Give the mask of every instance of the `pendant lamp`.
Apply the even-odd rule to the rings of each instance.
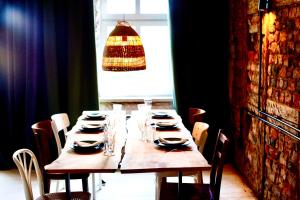
[[[110,34],[106,42],[103,53],[102,69],[105,71],[115,71],[113,72],[129,71],[144,70],[146,69],[146,65],[144,49],[142,44],[141,39],[135,30],[131,27],[129,23],[125,21],[119,21],[114,29]]]

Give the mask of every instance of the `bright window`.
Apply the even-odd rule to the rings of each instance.
[[[100,99],[108,100],[111,99],[140,99],[146,96],[155,99],[172,99],[173,87],[173,82],[171,60],[170,35],[168,19],[168,0],[94,0],[95,16],[95,24],[96,44],[97,60],[98,86]],[[146,57],[146,70],[127,72],[110,72],[102,70],[102,56],[105,43],[108,36],[115,26],[118,20],[124,20],[129,22],[133,28],[137,31],[141,38],[143,43]]]

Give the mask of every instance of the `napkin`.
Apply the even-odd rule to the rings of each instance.
[[[74,145],[75,144],[79,147],[94,147],[102,143],[102,141],[74,141]]]
[[[169,137],[167,138],[159,137],[159,141],[164,144],[183,144],[189,140],[185,138]]]

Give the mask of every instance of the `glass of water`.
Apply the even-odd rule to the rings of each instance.
[[[144,101],[145,108],[147,112],[150,112],[152,107],[152,99],[150,98],[145,98]]]
[[[109,123],[105,125],[104,130],[104,155],[108,156],[112,156],[114,155],[115,139],[115,131],[113,127]]]

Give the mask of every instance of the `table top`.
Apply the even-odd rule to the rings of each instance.
[[[122,154],[122,148],[124,147],[126,140],[126,135],[127,133],[125,127],[119,131],[116,138],[115,151],[114,156],[105,156],[103,150],[97,151],[94,153],[84,153],[80,154],[75,152],[72,148],[74,141],[89,140],[104,141],[104,135],[103,131],[93,132],[87,133],[80,131],[81,125],[88,122],[92,124],[105,123],[105,120],[93,120],[89,121],[84,119],[84,115],[89,111],[83,111],[83,115],[80,116],[75,126],[68,132],[67,136],[67,140],[62,152],[57,159],[48,165],[45,166],[45,170],[52,173],[94,173],[98,172],[105,173],[112,173],[119,169],[119,164],[121,160]],[[109,114],[109,111],[104,112]],[[124,116],[125,118],[125,112],[123,112]]]
[[[206,169],[210,169],[210,166],[207,161],[199,151],[198,151],[190,133],[183,125],[180,116],[178,116],[174,110],[163,110],[170,113],[174,116],[174,120],[178,120],[178,128],[175,130],[156,130],[156,137],[161,136],[183,136],[189,139],[189,144],[183,148],[170,149],[161,147],[153,143],[154,142],[147,143],[141,140],[141,133],[138,128],[137,121],[138,117],[137,112],[132,112],[131,118],[127,122],[126,128],[124,122],[124,128],[119,130],[116,136],[115,152],[113,156],[105,156],[103,151],[87,154],[79,154],[75,152],[70,147],[73,142],[77,140],[103,140],[103,132],[95,133],[83,133],[78,130],[78,126],[82,121],[82,115],[79,119],[77,123],[69,133],[68,135],[66,144],[60,156],[50,164],[45,166],[46,171],[54,173],[92,173],[96,172],[105,173],[105,172],[110,173],[119,170],[123,173],[141,173],[152,172],[175,171],[194,171]],[[155,119],[159,121],[163,119]]]
[[[123,159],[121,163],[121,167],[120,169],[121,173],[134,173],[153,172],[176,171],[197,171],[211,168],[207,161],[203,156],[198,150],[196,145],[194,142],[190,133],[184,126],[182,123],[180,116],[178,116],[174,110],[169,110],[170,115],[176,116],[172,119],[178,121],[178,127],[174,130],[156,130],[155,139],[159,137],[183,137],[189,139],[189,144],[184,147],[176,148],[167,148],[161,147],[154,143],[146,143],[135,137],[138,130],[134,117],[132,119],[128,124],[128,133],[127,140],[125,148],[125,154]],[[152,122],[163,121],[162,119],[156,119]],[[166,121],[170,121],[167,118]]]

